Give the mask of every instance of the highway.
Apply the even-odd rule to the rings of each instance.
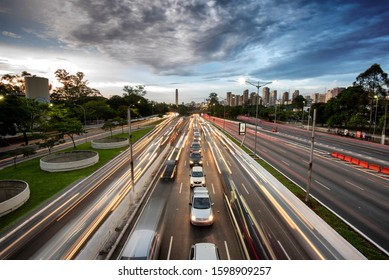
[[[243,153],[212,125],[200,119],[192,118],[187,122],[182,118],[173,118],[160,125],[149,135],[134,146],[135,183],[158,157],[163,146],[170,147],[173,152],[175,143],[180,143],[182,150],[178,159],[176,178],[168,183],[157,179],[150,197],[142,210],[143,219],[135,227],[149,227],[153,220],[151,213],[162,203],[161,198],[166,199],[166,208],[164,212],[161,245],[159,259],[188,259],[190,246],[198,242],[213,242],[219,247],[221,259],[358,259],[364,257],[352,247],[264,170],[249,156]],[[131,190],[129,168],[129,154],[128,150],[84,181],[78,182],[63,192],[25,221],[0,238],[0,259],[74,259],[93,235],[98,231],[100,226]],[[198,227],[190,224],[190,208],[189,203],[192,192],[189,186],[189,147],[193,138],[193,121],[197,121],[202,131],[202,144],[203,164],[206,175],[206,184],[212,200],[215,219],[213,225],[208,227]],[[266,134],[261,140],[261,147],[268,153],[274,149],[280,150],[280,141]],[[234,131],[236,123],[224,123],[226,130]],[[291,145],[293,150],[282,154],[292,154],[300,150]],[[244,140],[248,146],[253,138],[252,134]],[[272,156],[282,162],[287,160],[277,157],[275,152]],[[267,148],[264,139],[269,139]],[[289,160],[298,160],[292,156]],[[123,234],[123,240],[129,237]],[[283,148],[290,146],[282,144]]]
[[[68,188],[44,205],[20,224],[5,232],[0,239],[0,259],[73,259],[79,251],[106,218],[117,206],[131,189],[131,175],[129,171],[130,154],[128,148],[127,150],[90,176]],[[139,179],[160,151],[160,146],[165,145],[178,118],[167,120],[161,124],[151,133],[135,144],[133,151],[136,159],[135,166],[136,171],[134,178],[135,183]]]
[[[331,157],[331,151],[337,151],[355,156],[383,166],[389,166],[389,147],[386,146],[324,133],[316,133],[311,186],[311,194],[356,230],[387,254],[389,254],[389,183],[388,178],[384,176]],[[297,128],[277,124],[277,132],[272,132],[274,124],[261,121],[257,129],[257,154],[304,190],[307,185],[309,156],[311,132]],[[238,123],[216,118],[207,118],[241,141],[243,141],[243,136],[238,135]],[[244,144],[254,151],[255,125],[247,125],[247,129]]]
[[[168,182],[161,181],[157,184],[151,202],[163,196],[167,196],[166,211],[163,220],[162,241],[160,259],[187,259],[190,246],[198,242],[208,242],[215,243],[219,248],[221,259],[357,259],[363,256],[334,231],[273,178],[263,170],[259,170],[255,163],[229,142],[226,137],[212,126],[204,122],[200,121],[202,129],[203,166],[206,171],[206,183],[214,204],[215,221],[212,226],[205,227],[191,226],[190,221],[190,210],[188,205],[192,191],[189,187],[189,176],[190,169],[188,165],[189,147],[193,137],[190,128],[184,131],[186,139],[178,164],[178,172],[174,181]],[[236,202],[237,196],[243,203],[239,205],[241,212],[235,212],[232,219],[229,207],[237,209]],[[153,209],[153,205],[146,205],[145,217],[149,216],[147,209]],[[149,224],[146,228],[137,225],[135,229],[149,229]],[[142,224],[147,220],[141,217]]]

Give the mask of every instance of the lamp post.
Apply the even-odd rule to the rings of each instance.
[[[270,84],[273,82],[267,82],[260,84],[259,80],[257,83],[258,84],[251,83],[250,81],[246,80],[244,80],[244,83],[246,83],[256,87],[257,89],[256,104],[256,108],[255,125],[255,132],[254,149],[254,157],[255,159],[257,153],[256,146],[257,140],[257,136],[258,118],[258,106],[259,92],[259,88],[268,84]]]
[[[373,132],[373,136],[375,136],[375,132],[377,119],[378,103],[378,97],[376,94],[374,97],[376,100],[376,107],[375,114],[374,125]]]
[[[132,137],[131,120],[131,112],[130,105],[127,110],[128,115],[129,131],[129,136],[130,154],[130,161],[131,175],[131,179],[133,191],[134,191],[134,169],[133,158],[132,141]]]
[[[385,132],[386,128],[387,114],[387,95],[384,100],[385,100],[385,104],[384,117],[384,121],[383,125],[382,132],[381,144],[385,145]]]

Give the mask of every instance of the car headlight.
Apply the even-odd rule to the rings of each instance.
[[[191,215],[191,220],[194,221],[196,220],[196,216],[195,215]]]
[[[209,221],[213,221],[213,215],[210,215],[209,217]]]

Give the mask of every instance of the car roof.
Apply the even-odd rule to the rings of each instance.
[[[192,169],[192,171],[203,171],[203,168],[200,166],[193,166]]]
[[[196,260],[217,260],[218,258],[216,250],[216,245],[212,243],[198,243],[194,245],[195,249],[195,252]]]

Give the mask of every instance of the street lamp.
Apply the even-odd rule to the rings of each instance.
[[[130,159],[131,177],[132,187],[134,190],[134,171],[133,158],[132,141],[132,137],[131,120],[131,111],[130,107],[132,106],[129,106],[127,110],[128,117],[129,129],[129,136],[130,154]]]
[[[375,116],[374,125],[373,132],[373,136],[375,136],[376,123],[377,119],[378,103],[378,96],[376,95],[375,94],[374,99],[376,99],[376,105]]]
[[[256,148],[257,138],[258,117],[258,106],[259,92],[259,88],[268,84],[270,84],[273,82],[265,82],[261,84],[260,83],[258,80],[257,84],[251,83],[250,81],[243,79],[245,80],[240,79],[241,83],[246,83],[256,87],[257,89],[256,104],[256,108],[255,125],[255,130],[254,155],[254,159],[256,156],[257,152]]]

